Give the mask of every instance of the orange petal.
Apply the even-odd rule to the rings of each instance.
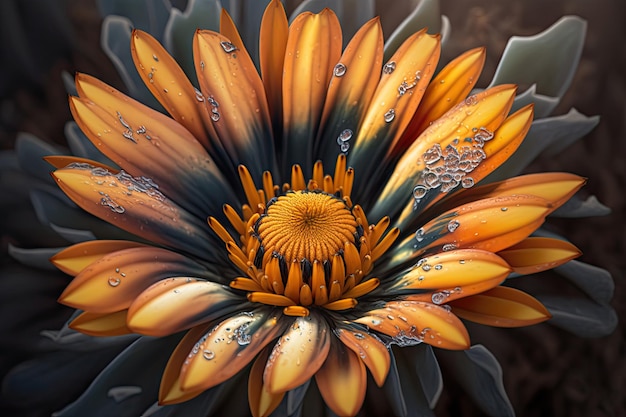
[[[511,107],[515,95],[516,87],[509,85],[502,85],[484,91],[458,104],[426,129],[401,157],[371,213],[375,217],[381,217],[397,211],[398,202],[403,205],[415,186],[422,183],[427,183],[424,178],[427,165],[424,155],[438,145],[444,150],[449,146],[463,148],[465,138],[474,138],[479,134],[495,131],[505,119]],[[431,188],[435,192],[439,192],[440,188]]]
[[[535,298],[517,289],[499,286],[483,293],[451,302],[453,312],[464,319],[487,325],[499,327],[518,327],[527,326],[545,321],[551,317],[549,311]]]
[[[242,50],[246,48],[242,40],[235,24],[231,17],[225,8],[222,8],[220,18],[220,28],[219,32],[231,42],[237,49]]]
[[[274,394],[269,391],[263,381],[263,375],[270,352],[270,348],[266,348],[259,354],[252,367],[250,372],[248,384],[248,400],[253,417],[268,417],[278,406],[281,402],[285,394],[284,392]]]
[[[69,325],[70,328],[91,336],[97,336],[101,337],[108,336],[115,336],[129,334],[133,332],[126,326],[127,310],[122,310],[117,312],[101,314],[99,313],[84,312],[75,318]]]
[[[507,263],[513,267],[513,271],[522,274],[530,274],[539,272],[554,268],[567,262],[581,255],[581,251],[572,244],[566,241],[558,239],[537,237],[530,237],[498,253]]]
[[[118,240],[93,240],[79,243],[71,246],[55,254],[50,260],[56,267],[69,275],[76,276],[86,267],[109,253],[119,251],[125,249],[139,247],[145,247],[146,245],[137,242]]]
[[[425,91],[424,96],[412,120],[405,130],[402,140],[394,150],[394,154],[405,149],[431,124],[438,119],[460,101],[466,97],[475,85],[482,70],[486,58],[485,47],[469,50],[448,63],[432,80]]]
[[[316,314],[312,314],[306,317],[297,317],[276,344],[273,349],[264,371],[263,380],[269,392],[274,394],[288,391],[301,385],[312,377],[319,369],[326,359],[330,346],[330,335],[328,326],[325,319],[320,317]]]
[[[136,297],[144,290],[154,283],[162,279],[175,276],[197,276],[206,271],[199,265],[184,256],[174,252],[159,248],[151,247],[136,247],[113,252],[105,255],[82,270],[76,277],[65,289],[59,299],[60,303],[79,309],[95,313],[111,313],[128,308]]]
[[[260,180],[262,171],[272,166],[274,155],[269,112],[263,84],[255,67],[246,50],[233,45],[229,39],[215,32],[204,30],[200,30],[195,33],[193,44],[195,65],[201,89],[207,99],[215,129],[223,145],[233,160],[234,164],[244,163]],[[260,161],[265,161],[268,165],[261,167]]]
[[[374,330],[389,335],[399,344],[414,344],[422,342],[430,344],[436,347],[455,350],[466,349],[470,346],[469,336],[463,324],[456,316],[445,309],[434,304],[415,301],[391,301],[383,308],[369,311],[367,316],[362,317],[354,321],[365,325]]]
[[[57,169],[64,168],[71,164],[88,164],[97,167],[105,169],[112,172],[117,173],[117,170],[105,164],[90,159],[73,156],[52,155],[42,158],[47,162]]]
[[[320,14],[306,12],[297,16],[290,25],[283,72],[283,121],[287,167],[302,161],[304,152],[312,150],[311,138],[316,136],[323,106],[333,69],[341,54],[342,42],[340,24],[334,12],[325,8]],[[307,173],[311,167],[304,165],[303,169]]]
[[[128,319],[128,326],[133,332],[158,337],[167,335],[196,326],[233,311],[236,303],[241,303],[241,297],[232,293],[228,287],[212,282],[183,277],[165,279],[156,283],[141,293],[129,308]]]
[[[422,247],[417,253],[436,247],[440,247],[445,250],[469,248],[480,249],[496,252],[517,243],[525,238],[542,224],[551,207],[549,202],[541,198],[528,195],[512,195],[481,200],[466,204],[452,211],[445,213],[429,222],[421,229],[416,232],[417,245]]]
[[[425,29],[416,33],[407,39],[384,66],[382,75],[367,111],[359,128],[359,132],[355,142],[354,157],[351,162],[359,173],[360,164],[369,164],[374,156],[387,149],[393,148],[410,122],[421,100],[425,90],[435,70],[440,54],[440,35],[428,35]],[[357,154],[364,155],[356,160]]]
[[[182,366],[188,358],[194,347],[198,345],[203,335],[207,333],[210,328],[210,325],[202,325],[191,328],[183,337],[175,349],[171,354],[162,376],[159,391],[159,405],[169,405],[184,402],[195,397],[204,391],[203,389],[194,391],[190,390],[186,391],[182,390],[180,384],[180,374]]]
[[[393,283],[392,290],[440,289],[458,287],[463,287],[484,281],[498,280],[503,281],[511,271],[509,265],[497,255],[488,251],[472,249],[463,249],[435,254],[427,258],[423,258],[410,270],[404,275]]]
[[[464,285],[463,287],[454,287],[442,288],[424,293],[406,295],[401,297],[402,300],[411,301],[419,301],[428,303],[432,303],[435,301],[443,303],[448,303],[457,299],[481,293],[496,287],[502,283],[502,279],[498,277],[494,279],[480,281],[473,283]]]
[[[281,334],[288,324],[287,319],[281,317],[268,308],[248,313],[242,313],[222,321],[210,331],[208,335],[199,342],[198,347],[184,364],[181,371],[180,380],[181,386],[184,391],[204,390],[220,384],[233,376],[243,369],[266,346]]]
[[[334,338],[331,338],[330,349],[326,361],[315,375],[316,383],[327,406],[338,416],[355,416],[364,402],[367,383],[367,378],[365,366],[356,353]]]
[[[138,30],[134,30],[131,36],[131,51],[132,57],[139,74],[147,87],[174,119],[192,133],[195,138],[206,147],[210,148],[208,132],[215,133],[209,121],[209,116],[203,103],[204,99],[199,91],[194,88],[182,69],[159,42],[148,33]]]
[[[335,331],[337,336],[343,344],[354,351],[364,363],[370,371],[374,380],[379,387],[383,386],[390,368],[390,356],[387,347],[377,338],[365,331],[360,331],[354,327],[344,326],[339,324]]]
[[[259,39],[259,47],[260,69],[274,127],[282,127],[282,86],[283,68],[288,35],[288,22],[282,2],[279,0],[272,0],[268,5],[262,18]]]
[[[551,203],[551,212],[558,208],[576,193],[585,183],[585,179],[575,174],[555,172],[553,173],[539,173],[520,176],[497,182],[479,186],[453,196],[448,200],[444,201],[440,206],[445,208],[458,206],[475,200],[502,196],[507,195],[524,194],[531,195],[543,198]]]
[[[314,154],[319,155],[325,155],[328,151],[333,150],[330,154],[336,155],[340,149],[335,139],[346,129],[355,132],[377,86],[380,74],[383,56],[383,33],[379,18],[374,18],[361,27],[346,47],[334,70],[329,86],[320,124],[321,128],[318,137],[318,145],[326,148]]]
[[[81,97],[70,97],[70,109],[78,125],[96,147],[120,167],[133,176],[149,178],[158,185],[160,191],[179,202],[195,208],[204,216],[209,207],[219,211],[224,200],[218,204],[205,191],[210,187],[214,193],[223,192],[229,203],[234,200],[223,176],[203,147],[188,130],[172,119],[126,96],[120,92],[92,77],[79,73],[76,77],[76,85]]]
[[[99,168],[79,167],[81,168],[66,168],[55,171],[52,175],[66,195],[86,211],[122,229],[157,243],[182,249],[203,258],[211,256],[213,236],[209,234],[208,226],[165,197],[152,183],[141,178],[134,178],[125,173],[113,174]]]

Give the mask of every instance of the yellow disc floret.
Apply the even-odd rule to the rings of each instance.
[[[350,197],[354,173],[351,168],[346,170],[345,155],[339,155],[334,176],[324,175],[321,161],[315,164],[312,179],[306,184],[300,166],[293,165],[291,184],[284,184],[280,193],[269,172],[263,174],[263,189],[257,189],[247,169],[240,165],[239,174],[248,202],[241,207],[241,217],[234,208],[225,205],[224,212],[233,228],[239,235],[239,244],[215,218],[209,217],[209,225],[226,244],[230,259],[247,276],[235,277],[230,286],[248,292],[249,301],[284,307],[284,314],[299,316],[308,315],[310,307],[317,306],[330,310],[345,310],[355,306],[358,298],[375,289],[379,284],[379,279],[367,276],[376,261],[398,236],[398,229],[387,230],[390,221],[386,216],[375,225],[369,225],[364,212],[359,205],[352,205]]]

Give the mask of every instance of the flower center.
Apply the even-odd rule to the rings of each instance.
[[[395,228],[388,231],[389,217],[384,217],[375,225],[369,225],[365,214],[360,206],[351,204],[350,194],[354,178],[354,170],[346,168],[346,160],[343,154],[338,157],[334,177],[324,174],[321,162],[315,164],[312,178],[306,183],[299,165],[292,166],[291,183],[284,184],[281,194],[269,171],[263,174],[263,189],[258,189],[245,166],[239,166],[239,174],[248,202],[242,205],[241,214],[226,204],[224,212],[234,230],[240,236],[237,244],[232,234],[213,217],[209,217],[209,225],[226,244],[230,260],[246,275],[233,278],[231,287],[248,292],[248,301],[283,307],[284,314],[296,316],[307,316],[310,308],[318,307],[330,310],[346,310],[356,306],[358,298],[374,290],[379,284],[378,278],[369,277],[373,264],[390,246],[398,236],[399,230]]]
[[[344,243],[349,242],[354,243],[357,225],[357,221],[343,201],[324,193],[297,191],[278,197],[277,201],[269,206],[265,215],[260,218],[257,227],[258,235],[265,250],[282,256],[286,262],[308,260],[326,261],[343,249]]]

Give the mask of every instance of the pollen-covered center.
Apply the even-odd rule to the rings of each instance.
[[[239,174],[247,202],[238,210],[226,204],[224,213],[231,226],[230,231],[214,217],[209,218],[209,226],[225,242],[229,257],[242,274],[233,278],[230,287],[247,292],[248,301],[283,307],[284,314],[296,316],[308,316],[310,307],[338,311],[353,308],[361,297],[375,289],[379,284],[378,278],[369,276],[375,261],[381,257],[399,235],[398,229],[388,229],[390,219],[386,216],[375,224],[369,224],[363,209],[351,201],[350,195],[355,173],[351,168],[346,169],[346,157],[342,153],[337,160],[334,176],[324,174],[322,162],[314,164],[312,178],[306,183],[301,169],[297,164],[292,167],[291,182],[278,187],[269,172],[263,173],[262,188],[258,188],[245,166],[239,166]]]
[[[301,261],[327,261],[342,250],[346,242],[354,243],[357,229],[357,222],[353,215],[342,200],[322,192],[297,191],[278,197],[276,202],[268,207],[265,215],[260,218],[257,227],[257,233],[265,251],[280,254],[288,264],[291,260]]]

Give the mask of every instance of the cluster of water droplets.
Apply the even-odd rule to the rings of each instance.
[[[118,110],[116,113],[120,123],[126,130],[122,132],[122,136],[126,139],[134,143],[137,143],[137,139],[134,135],[144,135],[146,139],[151,140],[151,136],[147,134],[147,128],[143,125],[138,126],[136,129],[133,129],[129,123],[127,122]]]
[[[220,119],[219,107],[219,103],[211,96],[207,98],[208,103],[211,107],[210,109],[211,115],[211,119],[215,122],[219,121]]]
[[[342,153],[347,154],[350,147],[350,143],[349,142],[353,135],[353,131],[350,129],[344,129],[338,136],[336,140],[336,141],[339,146]]]
[[[494,133],[485,128],[473,128],[474,137],[467,137],[462,140],[455,139],[443,149],[439,143],[435,144],[422,155],[422,159],[425,165],[422,176],[422,181],[413,188],[414,208],[418,208],[418,205],[430,190],[438,188],[440,192],[448,192],[460,185],[464,188],[471,188],[474,184],[474,179],[469,175],[486,157],[483,147],[485,143],[493,138]]]

